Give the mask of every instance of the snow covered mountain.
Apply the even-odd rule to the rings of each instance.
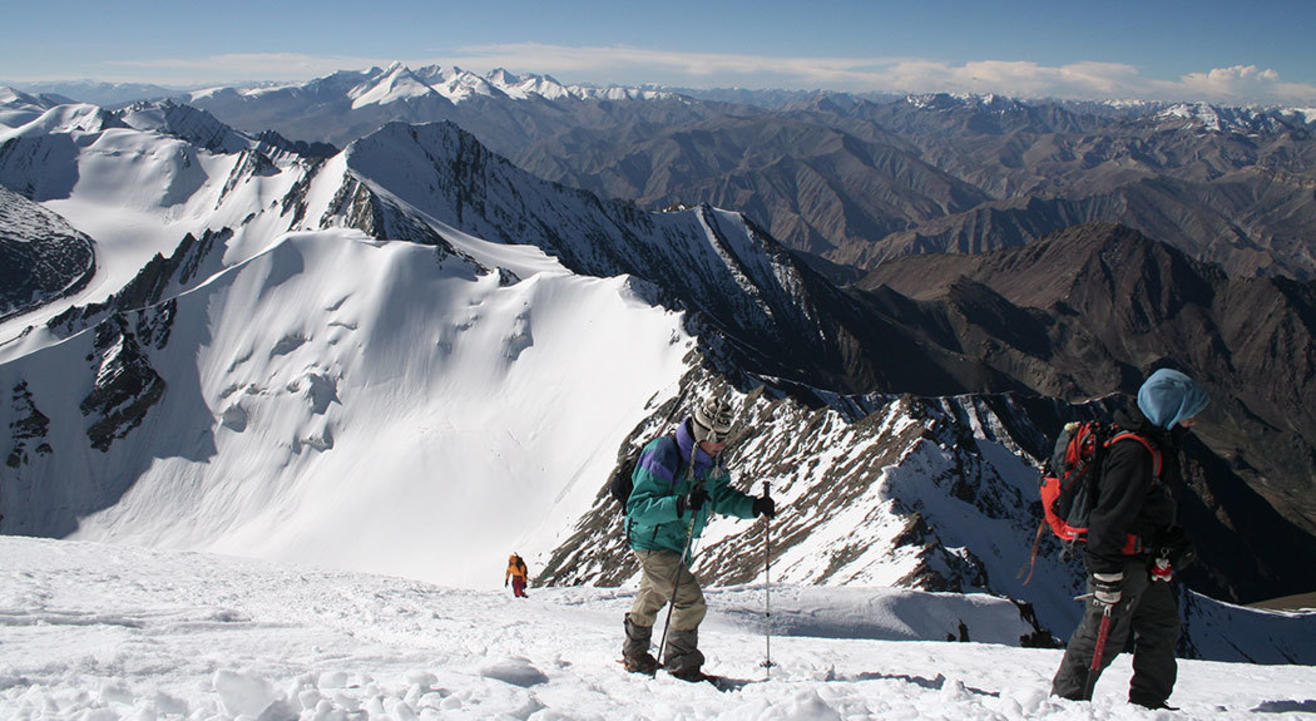
[[[236,132],[207,112],[169,101],[135,103],[115,113],[116,117],[132,128],[181,137],[209,151],[227,154],[236,153],[253,147],[251,139]]]
[[[89,79],[81,80],[40,82],[23,84],[22,87],[29,93],[48,96],[58,96],[61,103],[80,102],[95,104],[103,107],[112,108],[140,101],[162,99],[178,94],[178,89],[148,83],[108,82]]]
[[[65,197],[47,200],[75,223],[94,229],[109,260],[84,292],[5,325],[3,387],[23,391],[5,411],[5,426],[40,417],[55,419],[21,447],[0,491],[7,532],[113,539],[313,561],[337,558],[346,564],[474,586],[519,535],[531,547],[542,547],[545,518],[570,517],[595,488],[563,480],[605,474],[611,454],[597,455],[599,445],[615,444],[640,417],[646,401],[682,374],[691,344],[677,315],[637,299],[626,278],[598,279],[573,274],[535,248],[490,244],[433,222],[444,235],[376,195],[350,169],[347,155],[317,164],[292,156],[274,160],[256,150],[216,154],[159,132],[117,127],[95,132],[67,129],[89,150],[72,160],[79,181]],[[377,563],[401,537],[419,538],[428,552]],[[454,507],[463,508],[473,525],[435,524]],[[352,225],[389,237],[433,243],[381,243]],[[167,257],[158,251],[180,232],[185,241]],[[115,274],[128,265],[142,268],[131,283]],[[566,417],[578,430],[548,433]],[[582,338],[576,330],[585,316],[593,332]],[[117,174],[95,164],[117,157]],[[509,397],[518,402],[502,408],[488,399]],[[478,548],[465,557],[451,553],[457,547]],[[290,233],[307,225],[328,230]],[[154,237],[136,235],[149,224]]]
[[[14,441],[16,463],[0,495],[9,532],[103,538],[311,560],[324,554],[364,567],[475,585],[483,567],[506,552],[506,540],[523,536],[528,548],[548,548],[559,523],[585,511],[622,438],[697,360],[680,315],[653,305],[655,286],[616,273],[649,262],[656,279],[673,272],[673,256],[699,267],[677,290],[694,303],[720,304],[729,331],[773,335],[771,310],[789,304],[792,268],[761,256],[762,240],[739,217],[707,208],[672,214],[646,214],[539,181],[517,184],[512,168],[451,126],[389,126],[326,161],[263,149],[252,139],[219,131],[170,105],[115,115],[65,111],[8,131],[3,142],[64,143],[81,151],[69,157],[26,151],[6,171],[36,180],[62,176],[76,181],[40,194],[47,207],[94,233],[107,259],[87,289],[66,302],[49,304],[5,326],[3,384],[17,394],[4,418],[40,433]],[[394,538],[415,526],[433,553],[375,564]],[[480,529],[433,525],[433,515],[454,504],[467,506]],[[332,490],[325,514],[308,510],[310,487]],[[336,549],[345,524],[376,530],[354,532],[349,554]],[[484,538],[470,558],[453,557],[448,548]],[[502,167],[505,174],[458,172],[465,164]],[[573,273],[534,244],[598,276]],[[507,408],[489,407],[488,398],[516,398]],[[759,289],[750,279],[774,285],[780,300]],[[523,499],[515,510],[503,509],[509,496]],[[441,220],[487,235],[492,244]],[[565,421],[577,431],[546,433]]]
[[[716,388],[735,393],[746,433],[733,461],[744,484],[769,481],[787,509],[778,523],[780,571],[789,583],[875,585],[1011,595],[1032,604],[1038,642],[1072,624],[1075,574],[1049,556],[1038,562],[1048,584],[1025,587],[1014,576],[1031,542],[1033,469],[1056,422],[1077,410],[1049,402],[1023,413],[1011,397],[909,398],[846,394],[859,380],[991,377],[984,368],[906,340],[903,329],[837,290],[741,215],[707,206],[654,214],[540,180],[515,168],[452,124],[389,124],[326,159],[227,129],[180,105],[156,104],[110,114],[92,106],[58,106],[0,132],[0,179],[95,240],[100,260],[85,288],[0,324],[0,387],[11,393],[0,420],[11,432],[0,495],[5,532],[224,552],[396,574],[470,588],[495,586],[504,556],[516,548],[558,584],[627,582],[613,511],[599,489],[624,446],[648,438]],[[760,526],[728,520],[710,527],[701,562],[714,581],[752,581]],[[1266,643],[1215,625],[1190,628],[1188,651],[1220,658],[1264,658]]]
[[[402,103],[430,95],[437,95],[455,103],[466,101],[477,95],[525,99],[532,95],[550,100],[573,99],[652,99],[668,97],[672,94],[658,89],[615,86],[603,88],[578,84],[566,85],[547,75],[515,75],[502,68],[495,69],[483,76],[454,66],[427,65],[413,70],[398,61],[384,68],[374,67],[360,71],[344,71],[305,83],[244,90],[217,88],[192,92],[189,97],[193,101],[211,100],[218,92],[231,92],[250,97],[277,94],[313,94],[323,98],[330,89],[343,89],[355,109],[370,104]]]
[[[39,116],[52,107],[76,102],[62,96],[46,94],[33,95],[19,91],[9,87],[0,87],[0,125],[7,127],[16,127],[31,121]]]
[[[1302,123],[1306,122],[1305,115],[1300,118],[1295,113],[1266,111],[1249,108],[1224,107],[1205,103],[1177,104],[1156,113],[1156,119],[1165,125],[1187,127],[1218,133],[1225,132],[1253,136],[1284,131],[1291,128],[1290,122],[1295,119]],[[1284,116],[1288,116],[1290,123],[1285,121]]]
[[[636,101],[640,107],[651,102],[659,114],[669,103],[681,101],[671,92],[648,88],[606,87],[564,84],[547,75],[516,75],[499,68],[483,76],[454,66],[431,65],[413,69],[397,61],[386,67],[342,71],[302,83],[290,83],[250,88],[217,87],[175,96],[179,101],[212,112],[232,125],[252,131],[274,129],[290,137],[345,145],[392,121],[424,123],[452,120],[467,124],[470,119],[485,116],[483,130],[506,126],[502,132],[524,139],[525,122],[543,128],[577,126],[581,120],[569,107],[593,107],[605,101]],[[521,117],[518,106],[533,107],[530,120]]]

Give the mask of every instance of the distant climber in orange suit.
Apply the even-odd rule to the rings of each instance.
[[[525,591],[528,573],[526,564],[518,554],[514,553],[509,556],[508,566],[505,575],[505,588],[508,584],[509,578],[515,597],[524,598],[528,597]]]

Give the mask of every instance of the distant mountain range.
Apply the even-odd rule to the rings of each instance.
[[[396,63],[386,68],[346,71],[303,83],[255,88],[216,88],[177,96],[175,101],[193,105],[250,134],[272,129],[289,138],[341,146],[390,122],[452,121],[513,162],[543,178],[654,209],[705,204],[738,209],[788,246],[820,257],[818,265],[842,280],[898,255],[932,252],[975,252],[1023,244],[1080,222],[1115,222],[1170,243],[1197,259],[1220,263],[1229,273],[1316,277],[1316,263],[1305,244],[1316,221],[1316,148],[1311,109],[1230,108],[1204,104],[1025,101],[998,96],[917,95],[898,97],[776,91],[674,91],[655,88],[595,88],[563,84],[545,75],[518,76],[501,70],[484,75],[434,65],[413,70]]]
[[[546,75],[515,75],[501,69],[482,75],[440,65],[412,69],[398,64],[337,73],[303,83],[173,93],[174,100],[208,110],[226,123],[254,134],[272,128],[287,138],[341,145],[391,122],[454,121],[494,150],[544,178],[655,209],[703,203],[740,209],[784,243],[844,267],[872,268],[886,258],[931,251],[972,252],[1021,244],[1080,222],[1117,222],[1173,244],[1198,259],[1221,263],[1230,273],[1314,277],[1316,263],[1303,248],[1313,217],[1313,110],[1220,107],[1201,103],[1022,101],[1005,97],[934,94],[899,97],[792,91],[675,91],[656,88],[601,88],[563,84]],[[156,89],[84,84],[35,88],[92,100],[111,90],[128,96]]]
[[[172,95],[250,133],[273,129],[285,137],[340,146],[389,122],[454,121],[490,148],[544,178],[655,209],[704,203],[741,210],[781,241],[839,266],[837,278],[850,278],[844,268],[870,269],[890,257],[922,252],[974,252],[1026,243],[1079,222],[1116,222],[1170,243],[1199,259],[1221,263],[1230,273],[1314,277],[1316,265],[1304,244],[1314,223],[1312,109],[1268,109],[1140,102],[1023,101],[999,96],[933,94],[898,97],[793,91],[676,91],[653,88],[595,88],[499,70],[484,75],[434,65],[412,70],[396,62],[388,67],[343,72],[306,82],[248,88],[218,88]],[[37,87],[94,101],[96,85]]]

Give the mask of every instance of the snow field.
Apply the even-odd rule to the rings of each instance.
[[[2,537],[0,552],[0,718],[15,721],[46,719],[248,721],[298,720],[581,719],[983,719],[1256,719],[1255,711],[1274,712],[1274,719],[1316,719],[1316,668],[1181,661],[1179,686],[1171,701],[1183,707],[1182,713],[1150,712],[1123,702],[1129,670],[1127,656],[1115,661],[1090,705],[1051,699],[1046,690],[1061,653],[992,644],[905,640],[941,627],[940,616],[978,610],[971,623],[1009,625],[1010,604],[996,599],[878,589],[779,588],[774,591],[774,617],[813,619],[836,637],[778,636],[773,639],[773,680],[724,693],[704,684],[626,674],[618,664],[622,616],[632,600],[629,589],[532,589],[526,601],[499,591],[452,590],[417,581],[217,556],[75,542]],[[748,680],[762,679],[761,589],[751,586],[708,591],[711,614],[700,634],[709,669]]]
[[[104,493],[116,463],[142,468],[131,488],[104,500],[105,510],[79,520],[78,538],[241,554],[391,573],[467,587],[496,588],[500,574],[487,571],[517,548],[526,556],[555,547],[565,522],[589,508],[622,440],[655,397],[672,391],[692,342],[680,329],[680,315],[638,304],[624,278],[600,279],[541,271],[514,283],[430,247],[372,242],[353,230],[290,234],[265,252],[181,296],[171,344],[154,358],[172,392],[143,427],[85,470],[93,494]],[[53,354],[77,365],[84,353],[51,348],[18,362],[48,409],[75,408],[85,389],[67,387],[68,369]],[[57,447],[77,447],[79,428],[61,428]],[[543,253],[521,260],[522,267],[547,266]]]

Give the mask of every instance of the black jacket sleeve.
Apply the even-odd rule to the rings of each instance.
[[[1154,460],[1150,451],[1138,441],[1130,439],[1118,442],[1109,447],[1099,475],[1097,502],[1090,515],[1086,552],[1086,566],[1090,573],[1112,573],[1122,570],[1125,556],[1122,552],[1128,541],[1129,534],[1136,533],[1137,522],[1153,481]]]

